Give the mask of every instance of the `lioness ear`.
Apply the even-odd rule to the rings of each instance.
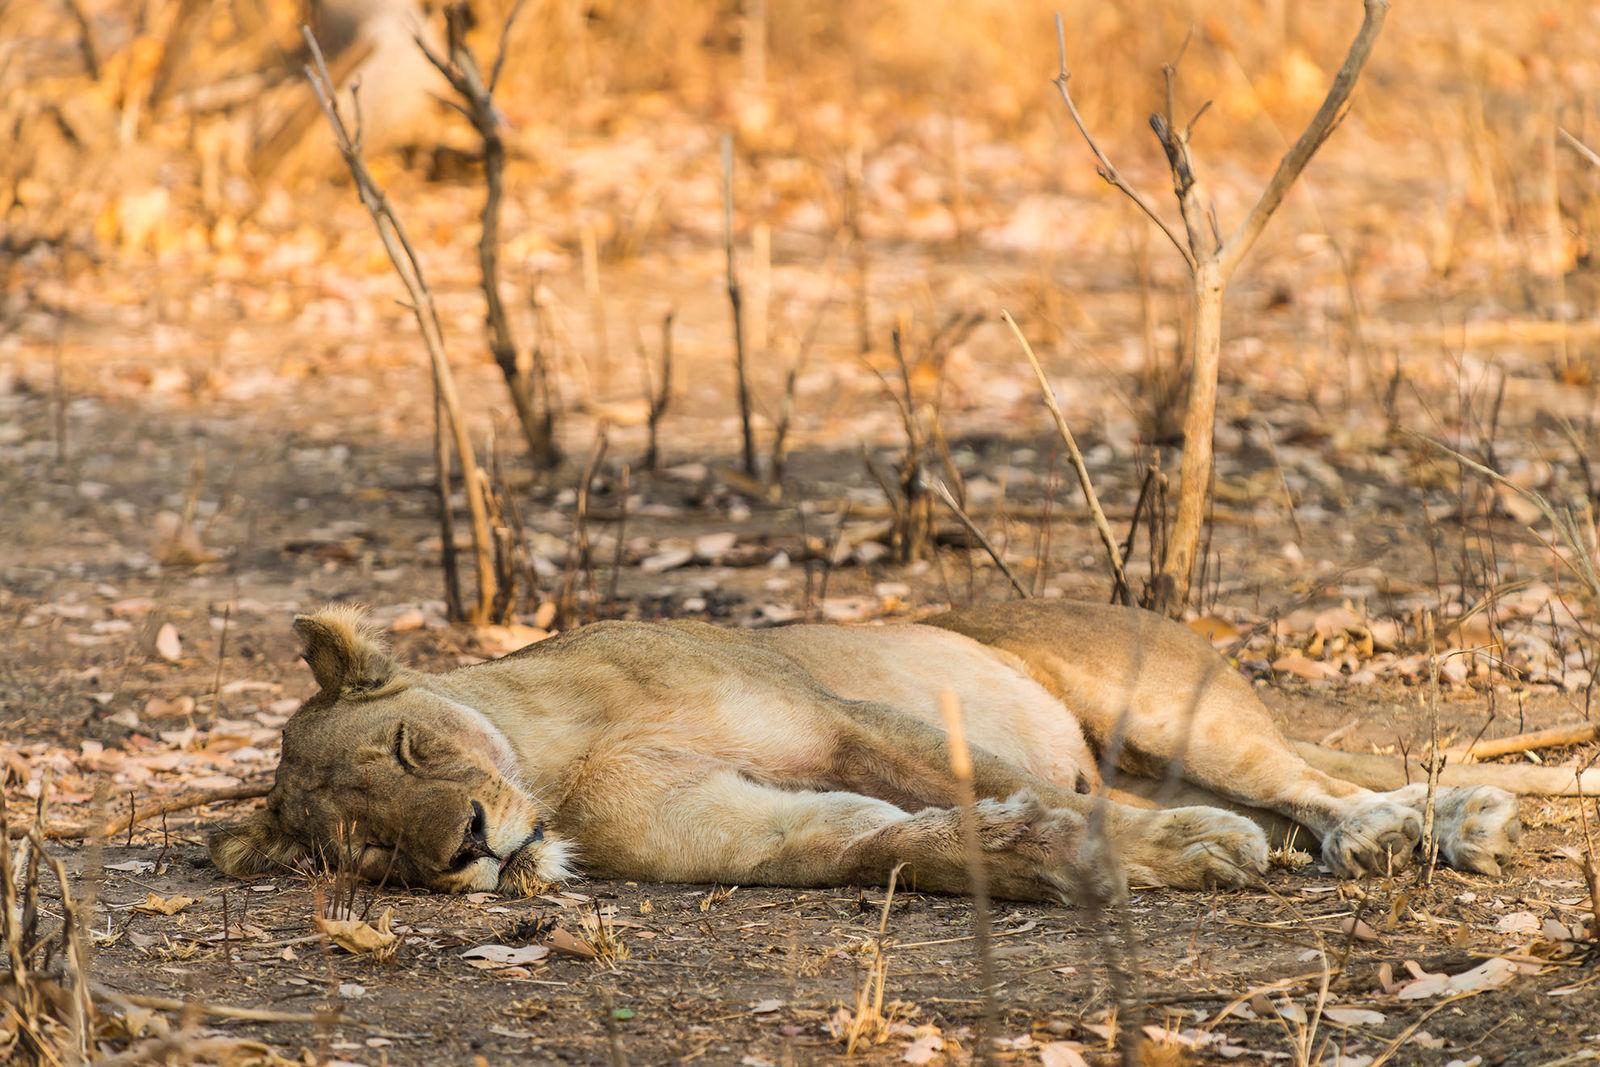
[[[355,606],[332,605],[311,614],[296,616],[292,626],[303,642],[303,654],[322,690],[331,694],[346,689],[376,689],[392,678],[397,668],[380,634],[368,621],[364,610]]]
[[[239,822],[223,826],[212,832],[208,842],[209,853],[214,864],[224,873],[233,877],[245,877],[294,868],[308,852],[303,846],[282,832],[272,811],[267,809],[251,814]]]

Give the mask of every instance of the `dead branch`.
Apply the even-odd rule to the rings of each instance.
[[[188,1000],[123,992],[97,985],[91,987],[95,999],[117,1005],[127,1005],[156,1011],[192,1011],[213,1017],[262,1022],[300,1023],[316,1025],[339,1021],[340,1009],[335,1007],[325,1012],[309,1013],[286,1012],[277,1010],[220,1005],[198,1000]]]
[[[552,467],[560,460],[553,433],[552,412],[537,412],[533,380],[540,373],[536,367],[525,372],[519,364],[517,347],[501,293],[499,256],[500,246],[500,212],[503,193],[506,151],[501,129],[505,121],[492,96],[503,66],[510,34],[526,0],[517,0],[510,10],[501,31],[498,53],[489,80],[483,78],[476,57],[465,41],[472,17],[466,3],[453,3],[446,8],[447,56],[438,55],[420,32],[414,36],[418,48],[447,81],[460,99],[452,104],[469,122],[480,138],[486,191],[478,247],[481,286],[485,295],[491,354],[504,378],[525,438],[530,458],[536,467]],[[532,358],[541,359],[537,349]]]
[[[641,344],[640,355],[646,380],[648,411],[647,423],[648,447],[642,466],[647,471],[655,471],[659,463],[658,431],[660,422],[668,410],[672,393],[673,330],[675,311],[669,310],[662,318],[660,343],[661,365],[659,381],[652,386],[648,362]]]
[[[147,803],[128,814],[120,815],[100,823],[73,825],[45,825],[42,835],[46,840],[71,840],[107,838],[130,831],[132,827],[157,816],[191,809],[211,804],[256,798],[268,795],[273,785],[269,782],[258,782],[211,790],[191,792]],[[25,837],[32,831],[34,824],[7,827],[7,835],[13,839]]]
[[[1575,151],[1594,166],[1600,169],[1600,154],[1585,144],[1562,127],[1558,132],[1565,142]]]
[[[743,471],[750,479],[758,476],[751,416],[751,402],[748,384],[742,306],[742,292],[737,271],[734,243],[734,159],[732,134],[724,133],[722,143],[724,246],[726,261],[726,287],[731,311],[735,352],[736,386],[741,422]]]
[[[1184,444],[1180,468],[1178,511],[1164,565],[1154,584],[1153,607],[1172,615],[1180,611],[1188,598],[1210,490],[1217,382],[1219,373],[1223,298],[1227,284],[1306,165],[1338,125],[1382,27],[1389,0],[1364,0],[1364,19],[1320,107],[1284,156],[1245,220],[1224,240],[1214,206],[1203,193],[1189,148],[1193,125],[1209,106],[1204,106],[1181,128],[1174,117],[1176,62],[1163,68],[1167,99],[1166,114],[1153,114],[1148,121],[1165,154],[1185,232],[1184,241],[1121,176],[1090,135],[1069,93],[1064,24],[1057,14],[1060,63],[1055,83],[1074,123],[1096,159],[1099,175],[1134,201],[1176,247],[1190,270],[1192,307],[1190,391],[1183,427]]]
[[[1192,270],[1196,267],[1194,256],[1157,212],[1151,203],[1128,183],[1098,145],[1089,132],[1071,96],[1068,85],[1070,74],[1067,67],[1064,22],[1058,11],[1055,16],[1058,43],[1059,69],[1054,82],[1073,122],[1097,161],[1097,173],[1106,182],[1121,191],[1140,208],[1167,237]]]
[[[1480,760],[1550,748],[1561,748],[1590,743],[1600,739],[1600,724],[1577,724],[1527,732],[1502,738],[1477,741],[1461,749],[1446,751],[1455,759],[1469,758]]]
[[[318,42],[307,27],[301,28],[314,62],[303,70],[329,123],[364,206],[372,218],[385,249],[410,298],[409,306],[418,324],[428,354],[437,396],[449,420],[462,472],[463,485],[471,520],[478,594],[472,618],[480,621],[495,602],[496,584],[484,487],[446,353],[435,304],[417,255],[398,216],[394,213],[385,193],[369,172],[362,153],[359,96],[353,93],[356,111],[354,132],[347,126],[337,99],[337,87],[330,74]]]
[[[960,812],[960,828],[974,908],[974,934],[979,967],[980,992],[983,1002],[982,1026],[975,1036],[975,1061],[985,1065],[993,1062],[991,1042],[997,1034],[998,1016],[995,1001],[996,986],[993,955],[988,878],[979,840],[971,758],[964,730],[962,710],[956,694],[949,690],[940,690],[937,699],[947,736],[947,751]]]
[[[1090,510],[1098,534],[1105,549],[1114,580],[1113,598],[1122,603],[1131,603],[1131,594],[1121,551],[1094,489],[1083,455],[1061,410],[1054,392],[1030,344],[1008,311],[1002,310],[1001,315],[1019,342],[1035,374],[1044,400],[1077,473],[1086,504]]]
[[[1006,577],[1019,596],[1024,599],[1030,598],[1031,594],[1005,561],[1001,554],[970,518],[944,483],[935,477],[928,481],[934,491],[951,511],[966,530],[976,540]]]
[[[1222,257],[1224,279],[1229,280],[1316,151],[1324,144],[1341,120],[1351,95],[1381,31],[1388,10],[1388,0],[1365,0],[1363,22],[1324,100],[1295,143],[1282,158],[1268,185],[1245,219],[1226,241]]]

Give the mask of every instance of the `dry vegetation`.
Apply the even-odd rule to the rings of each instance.
[[[524,900],[438,898],[357,883],[343,868],[245,884],[222,881],[203,859],[203,826],[264,790],[283,723],[311,684],[294,662],[288,613],[332,599],[367,601],[418,665],[471,663],[598,617],[696,617],[736,626],[916,617],[946,604],[1015,596],[1115,597],[1179,613],[1255,680],[1293,736],[1408,756],[1423,779],[1447,760],[1526,760],[1575,769],[1594,762],[1600,586],[1600,10],[1587,2],[1394,4],[1346,101],[1328,92],[1364,26],[1361,3],[1060,4],[1021,2],[482,0],[408,21],[399,3],[311,3],[319,64],[291,0],[0,0],[0,890],[0,1056],[26,1063],[530,1062],[1202,1062],[1551,1064],[1600,1059],[1600,812],[1593,799],[1525,803],[1525,863],[1499,881],[1437,871],[1341,884],[1291,848],[1261,889],[1218,896],[1143,892],[1111,914],[944,899],[899,890],[792,891],[580,882]],[[1319,148],[1291,189],[1273,174],[1305,130]],[[1214,429],[1214,468],[1182,443]]]

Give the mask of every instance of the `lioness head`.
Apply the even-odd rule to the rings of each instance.
[[[516,781],[515,757],[504,736],[481,714],[442,691],[434,677],[400,667],[358,609],[335,607],[295,618],[294,626],[321,691],[303,704],[284,727],[282,759],[265,809],[212,833],[209,844],[212,859],[222,871],[240,877],[314,865],[351,867],[367,879],[454,892],[495,889],[519,894],[566,875],[567,845],[546,830],[544,810]]]

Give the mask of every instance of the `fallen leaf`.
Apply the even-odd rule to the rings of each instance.
[[[558,925],[547,937],[546,944],[550,950],[560,954],[582,958],[593,959],[598,955],[593,947]]]
[[[751,1010],[753,1014],[767,1014],[775,1012],[781,1009],[784,1005],[784,1001],[779,999],[765,999],[754,1004]]]
[[[1088,1061],[1084,1057],[1082,1053],[1084,1046],[1076,1042],[1059,1041],[1044,1043],[1038,1047],[1041,1067],[1089,1067]]]
[[[1333,1022],[1348,1026],[1375,1026],[1383,1024],[1386,1020],[1386,1014],[1375,1010],[1351,1007],[1332,1006],[1324,1009],[1323,1016]]]
[[[353,954],[370,954],[381,961],[393,955],[399,945],[399,936],[392,932],[393,908],[386,908],[374,925],[358,919],[338,920],[315,917],[314,922],[317,929],[333,940],[338,946]]]
[[[900,1058],[907,1063],[921,1065],[928,1064],[943,1051],[945,1044],[943,1037],[937,1033],[923,1033],[907,1046]]]
[[[1537,934],[1541,931],[1542,923],[1533,913],[1525,911],[1509,913],[1500,917],[1495,926],[1495,931],[1502,934],[1525,935]]]
[[[158,655],[165,660],[172,663],[178,662],[182,656],[182,642],[176,627],[170,623],[166,623],[161,626],[156,635],[154,647]]]
[[[192,696],[183,695],[173,698],[153,697],[148,700],[143,713],[149,718],[168,718],[188,716],[194,712],[196,703]]]
[[[473,966],[483,969],[524,965],[542,960],[550,954],[551,949],[543,945],[532,945],[515,947],[498,944],[483,944],[464,951],[459,955]]]
[[[150,914],[172,915],[181,911],[196,902],[194,898],[179,895],[165,898],[152,893],[147,895],[146,900],[134,906],[134,911]]]
[[[1353,935],[1358,941],[1375,942],[1381,940],[1379,933],[1367,923],[1354,916],[1345,918],[1340,924],[1340,931],[1347,935]]]

